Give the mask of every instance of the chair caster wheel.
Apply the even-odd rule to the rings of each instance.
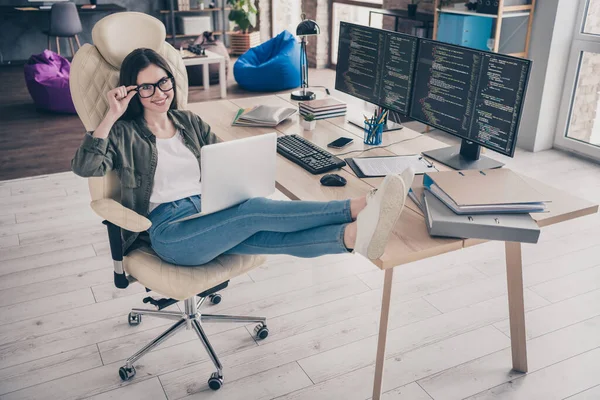
[[[208,381],[208,385],[211,389],[215,391],[220,389],[222,387],[223,383],[223,377],[216,372],[211,374],[211,376]]]
[[[209,298],[212,304],[216,304],[215,305],[220,303],[222,299],[222,297],[220,294],[217,293],[209,295]]]
[[[134,377],[136,373],[136,371],[134,367],[128,368],[124,366],[119,369],[119,374],[120,378],[124,381],[127,381]]]
[[[142,320],[142,315],[132,312],[130,312],[128,316],[128,322],[130,326],[136,326],[140,324]]]
[[[262,323],[260,323],[255,327],[254,332],[256,339],[262,340],[268,337],[269,333],[269,331],[266,325]]]

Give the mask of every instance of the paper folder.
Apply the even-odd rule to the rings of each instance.
[[[423,194],[422,205],[429,234],[433,236],[480,239],[529,243],[537,243],[541,230],[529,214],[496,214],[474,215],[457,215],[430,192],[426,190]]]
[[[432,193],[440,200],[458,214],[464,214],[473,213],[477,214],[488,213],[525,213],[545,211],[547,199],[540,193],[532,187],[520,176],[509,169],[492,169],[480,171],[475,170],[435,172],[425,174],[423,182],[426,189]]]

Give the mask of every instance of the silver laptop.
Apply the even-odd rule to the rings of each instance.
[[[208,145],[201,148],[201,212],[178,220],[173,222],[179,222],[217,212],[239,204],[253,197],[266,197],[272,195],[275,191],[276,152],[277,134],[274,132],[248,138]]]

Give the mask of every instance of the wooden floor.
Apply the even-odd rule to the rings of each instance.
[[[139,284],[122,291],[112,287],[112,267],[105,229],[91,211],[86,181],[67,172],[50,175],[0,182],[0,400],[27,399],[253,399],[367,400],[371,393],[383,273],[359,256],[330,256],[309,260],[272,255],[265,265],[235,280],[223,293],[222,304],[207,307],[208,312],[267,316],[271,334],[267,340],[256,343],[251,334],[253,326],[231,325],[207,325],[207,331],[225,367],[225,386],[218,392],[209,391],[205,382],[214,369],[193,331],[183,331],[137,363],[137,375],[129,384],[119,380],[118,369],[126,358],[167,328],[168,321],[146,317],[138,328],[127,325],[128,309],[142,306],[141,299],[147,295]],[[489,243],[398,268],[395,273],[384,389],[386,400],[448,400],[455,399],[600,400],[600,218],[595,215],[544,229],[538,245],[524,245],[523,254],[530,373],[524,376],[510,371],[511,362],[503,246],[499,243]],[[600,166],[557,151],[534,153],[518,151],[514,159],[503,159],[513,169],[593,201],[600,203]],[[41,118],[24,126],[38,126],[41,131],[24,133],[16,142],[6,138],[7,125],[0,126],[0,171],[5,171],[6,154],[20,159],[25,151],[16,144],[34,143],[31,157],[57,158],[63,146],[79,144],[81,129],[62,141],[55,125],[53,134],[42,129],[51,123]],[[39,166],[22,164],[23,172],[33,173],[44,164],[40,159]],[[432,131],[437,138],[452,143],[454,139]],[[20,123],[16,115],[7,126],[15,128]],[[12,106],[1,104],[4,112]],[[325,82],[332,72],[324,72]]]
[[[206,326],[225,367],[225,386],[217,393],[207,389],[206,381],[213,368],[193,331],[183,331],[137,363],[137,376],[130,383],[122,383],[117,372],[125,359],[167,327],[167,321],[146,317],[138,328],[127,326],[129,308],[142,306],[143,288],[137,284],[122,292],[112,286],[112,267],[104,228],[88,206],[89,197],[85,181],[70,172],[0,183],[0,400],[27,399],[275,399],[369,399],[371,391],[383,273],[359,256],[329,256],[307,261],[280,255],[269,257],[267,264],[235,280],[223,293],[223,303],[207,308],[212,312],[267,316],[271,334],[265,342],[254,342],[250,327],[228,324]],[[595,215],[545,229],[538,245],[524,245],[524,275],[530,373],[525,376],[511,372],[508,314],[502,244],[489,243],[396,269],[384,387],[386,400],[515,399],[551,399],[592,400],[600,397],[600,219]],[[553,150],[534,154],[520,151],[508,166],[560,188],[571,188],[579,195],[600,203],[600,167]]]

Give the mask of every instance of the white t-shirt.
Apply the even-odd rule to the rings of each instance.
[[[178,130],[172,138],[166,139],[156,138],[156,144],[158,156],[157,164],[154,177],[154,183],[150,199],[149,213],[160,204],[179,200],[191,196],[201,194],[201,176],[198,161],[190,149],[185,146],[183,136]]]

